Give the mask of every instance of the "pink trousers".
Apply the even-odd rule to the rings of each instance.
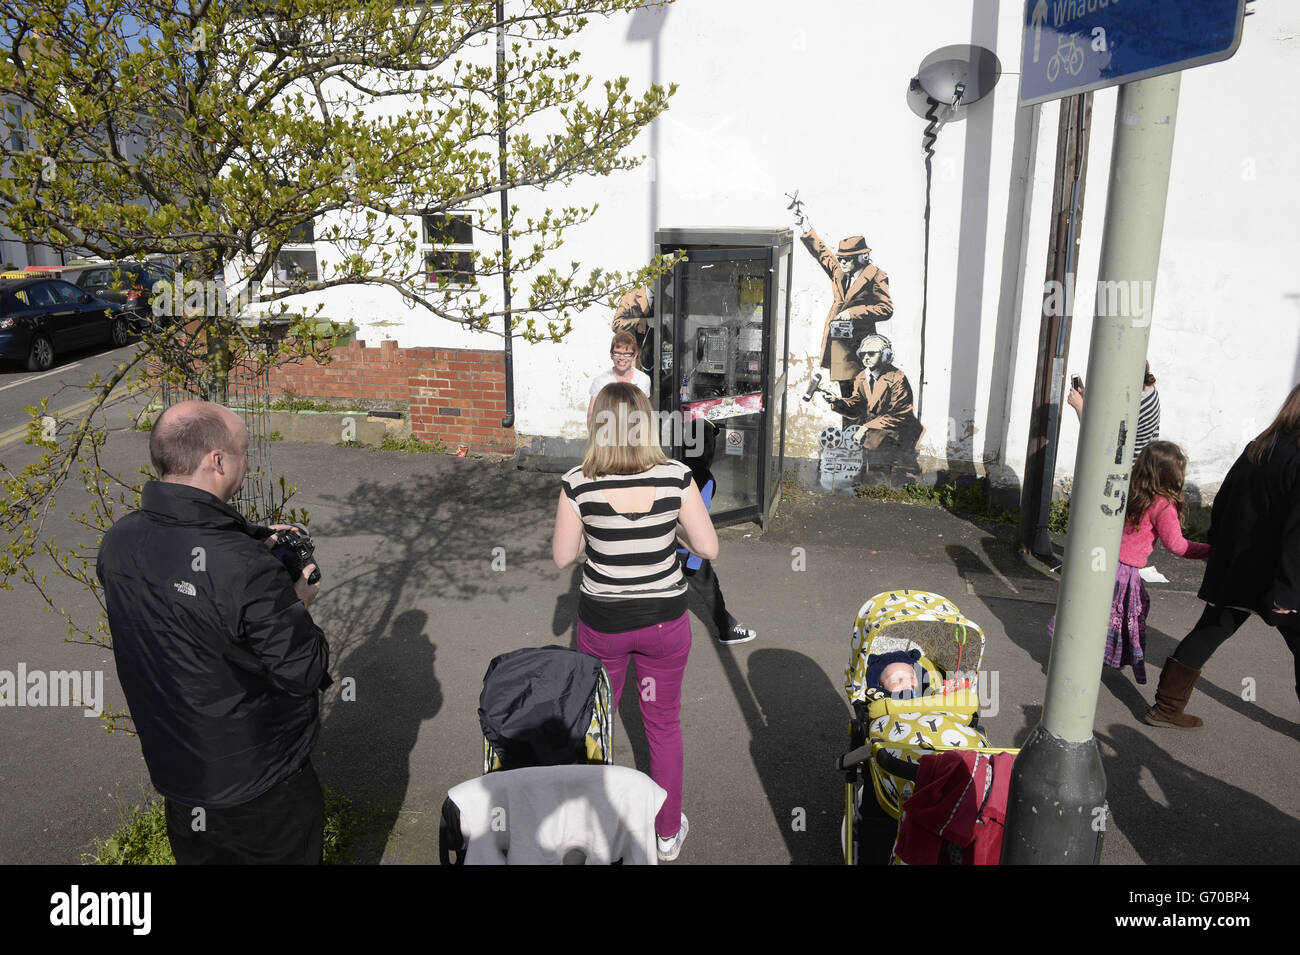
[[[675,835],[680,827],[684,757],[680,717],[683,677],[691,645],[689,615],[684,614],[673,621],[623,633],[607,634],[593,630],[579,619],[577,626],[577,649],[601,658],[609,676],[616,710],[621,697],[629,661],[635,662],[641,713],[650,753],[650,776],[668,795],[656,819],[656,832],[666,838]]]

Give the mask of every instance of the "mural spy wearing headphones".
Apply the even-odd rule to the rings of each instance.
[[[868,451],[892,451],[911,456],[914,452],[924,430],[915,415],[912,389],[904,373],[893,365],[893,350],[888,338],[874,333],[863,339],[856,352],[864,370],[854,378],[851,394],[843,399],[821,390],[833,410],[844,416],[857,444]]]

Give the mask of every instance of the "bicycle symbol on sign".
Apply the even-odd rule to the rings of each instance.
[[[1076,44],[1074,34],[1058,36],[1058,48],[1055,54],[1049,59],[1046,70],[1048,82],[1054,82],[1059,75],[1062,65],[1071,76],[1076,75],[1081,71],[1084,61],[1084,51]]]

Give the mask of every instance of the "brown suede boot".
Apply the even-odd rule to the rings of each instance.
[[[1144,723],[1154,726],[1193,729],[1203,727],[1202,719],[1183,713],[1200,672],[1184,665],[1170,656],[1164,665],[1156,691],[1156,702],[1143,716]]]

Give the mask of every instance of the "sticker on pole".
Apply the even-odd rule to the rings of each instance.
[[[1246,0],[1026,0],[1019,105],[1030,105],[1229,59],[1236,51],[1241,40]]]

